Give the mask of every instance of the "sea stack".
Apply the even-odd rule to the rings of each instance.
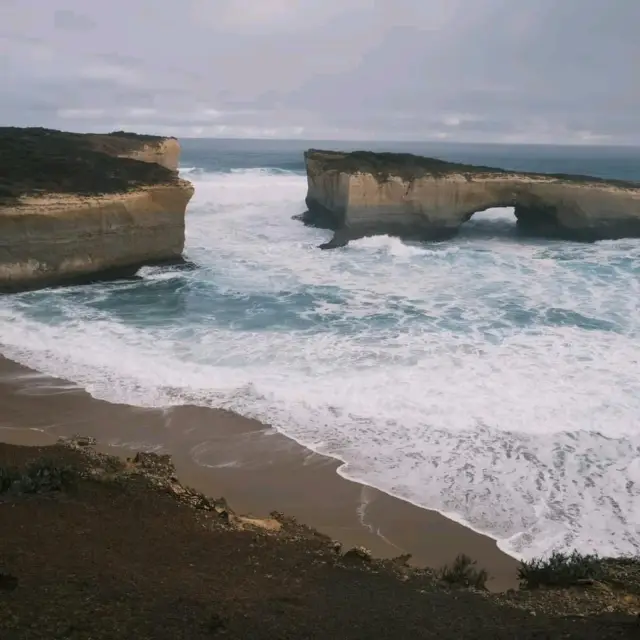
[[[344,246],[350,240],[365,236],[384,234],[423,240],[441,240],[454,236],[461,225],[477,212],[495,207],[514,207],[518,228],[527,234],[579,241],[640,237],[640,183],[561,174],[539,174],[460,164],[410,154],[378,153],[359,151],[349,153],[311,149],[305,153],[308,187],[306,202],[308,210],[300,217],[305,223],[334,230],[334,237],[320,248]]]
[[[79,134],[39,128],[0,127],[0,291],[9,292],[98,279],[133,275],[143,265],[180,261],[184,247],[186,207],[194,192],[193,186],[178,176],[180,145],[176,139],[117,132],[110,134]]]

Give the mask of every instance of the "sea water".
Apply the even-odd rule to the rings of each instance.
[[[333,251],[317,250],[331,232],[306,227],[291,217],[303,211],[306,184],[300,144],[271,142],[184,141],[183,174],[197,189],[188,211],[186,255],[197,268],[143,268],[139,279],[25,293],[0,298],[0,352],[26,365],[78,383],[97,398],[149,407],[189,404],[225,408],[264,421],[311,449],[342,460],[341,474],[451,517],[495,538],[506,552],[526,559],[558,549],[613,554],[640,553],[640,239],[583,244],[518,238],[512,209],[496,209],[475,215],[456,239],[438,243],[410,243],[388,236],[365,238]],[[576,172],[640,180],[639,150],[444,146],[403,148],[442,157],[518,169]]]

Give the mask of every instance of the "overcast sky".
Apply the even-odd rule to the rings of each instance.
[[[126,130],[184,136],[415,140],[640,144],[640,0],[26,0],[0,0],[0,125],[36,125],[83,131]]]

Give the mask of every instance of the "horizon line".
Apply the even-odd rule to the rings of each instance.
[[[322,142],[343,144],[348,143],[368,143],[377,144],[390,143],[403,144],[466,145],[489,146],[527,146],[550,147],[580,147],[584,148],[595,147],[600,147],[634,149],[640,149],[640,143],[604,142],[564,142],[560,143],[540,142],[472,141],[430,139],[416,140],[382,139],[343,139],[321,138],[284,138],[262,137],[257,138],[249,137],[194,136],[183,136],[179,135],[169,136],[164,136],[157,134],[149,134],[161,137],[173,137],[179,140],[199,140],[263,142],[269,141],[278,142]]]

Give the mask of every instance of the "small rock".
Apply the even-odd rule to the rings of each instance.
[[[393,562],[398,565],[402,567],[404,567],[408,566],[409,560],[411,559],[412,555],[413,554],[406,553],[408,554],[403,554],[392,559]]]
[[[58,442],[67,446],[72,447],[84,447],[93,446],[97,444],[97,440],[93,437],[77,435],[72,435],[74,436],[68,437],[62,436],[58,438]]]
[[[133,460],[133,464],[147,471],[152,474],[166,478],[170,478],[175,475],[175,469],[170,455],[144,452],[138,452]]]
[[[575,584],[578,586],[592,586],[594,583],[594,579],[585,578],[583,579],[577,579]]]
[[[367,562],[370,562],[372,558],[372,554],[370,550],[362,546],[356,546],[351,549],[344,554],[343,559],[355,559]]]
[[[169,486],[171,491],[176,495],[180,496],[185,495],[186,491],[181,485],[177,484],[172,484],[170,485]]]

